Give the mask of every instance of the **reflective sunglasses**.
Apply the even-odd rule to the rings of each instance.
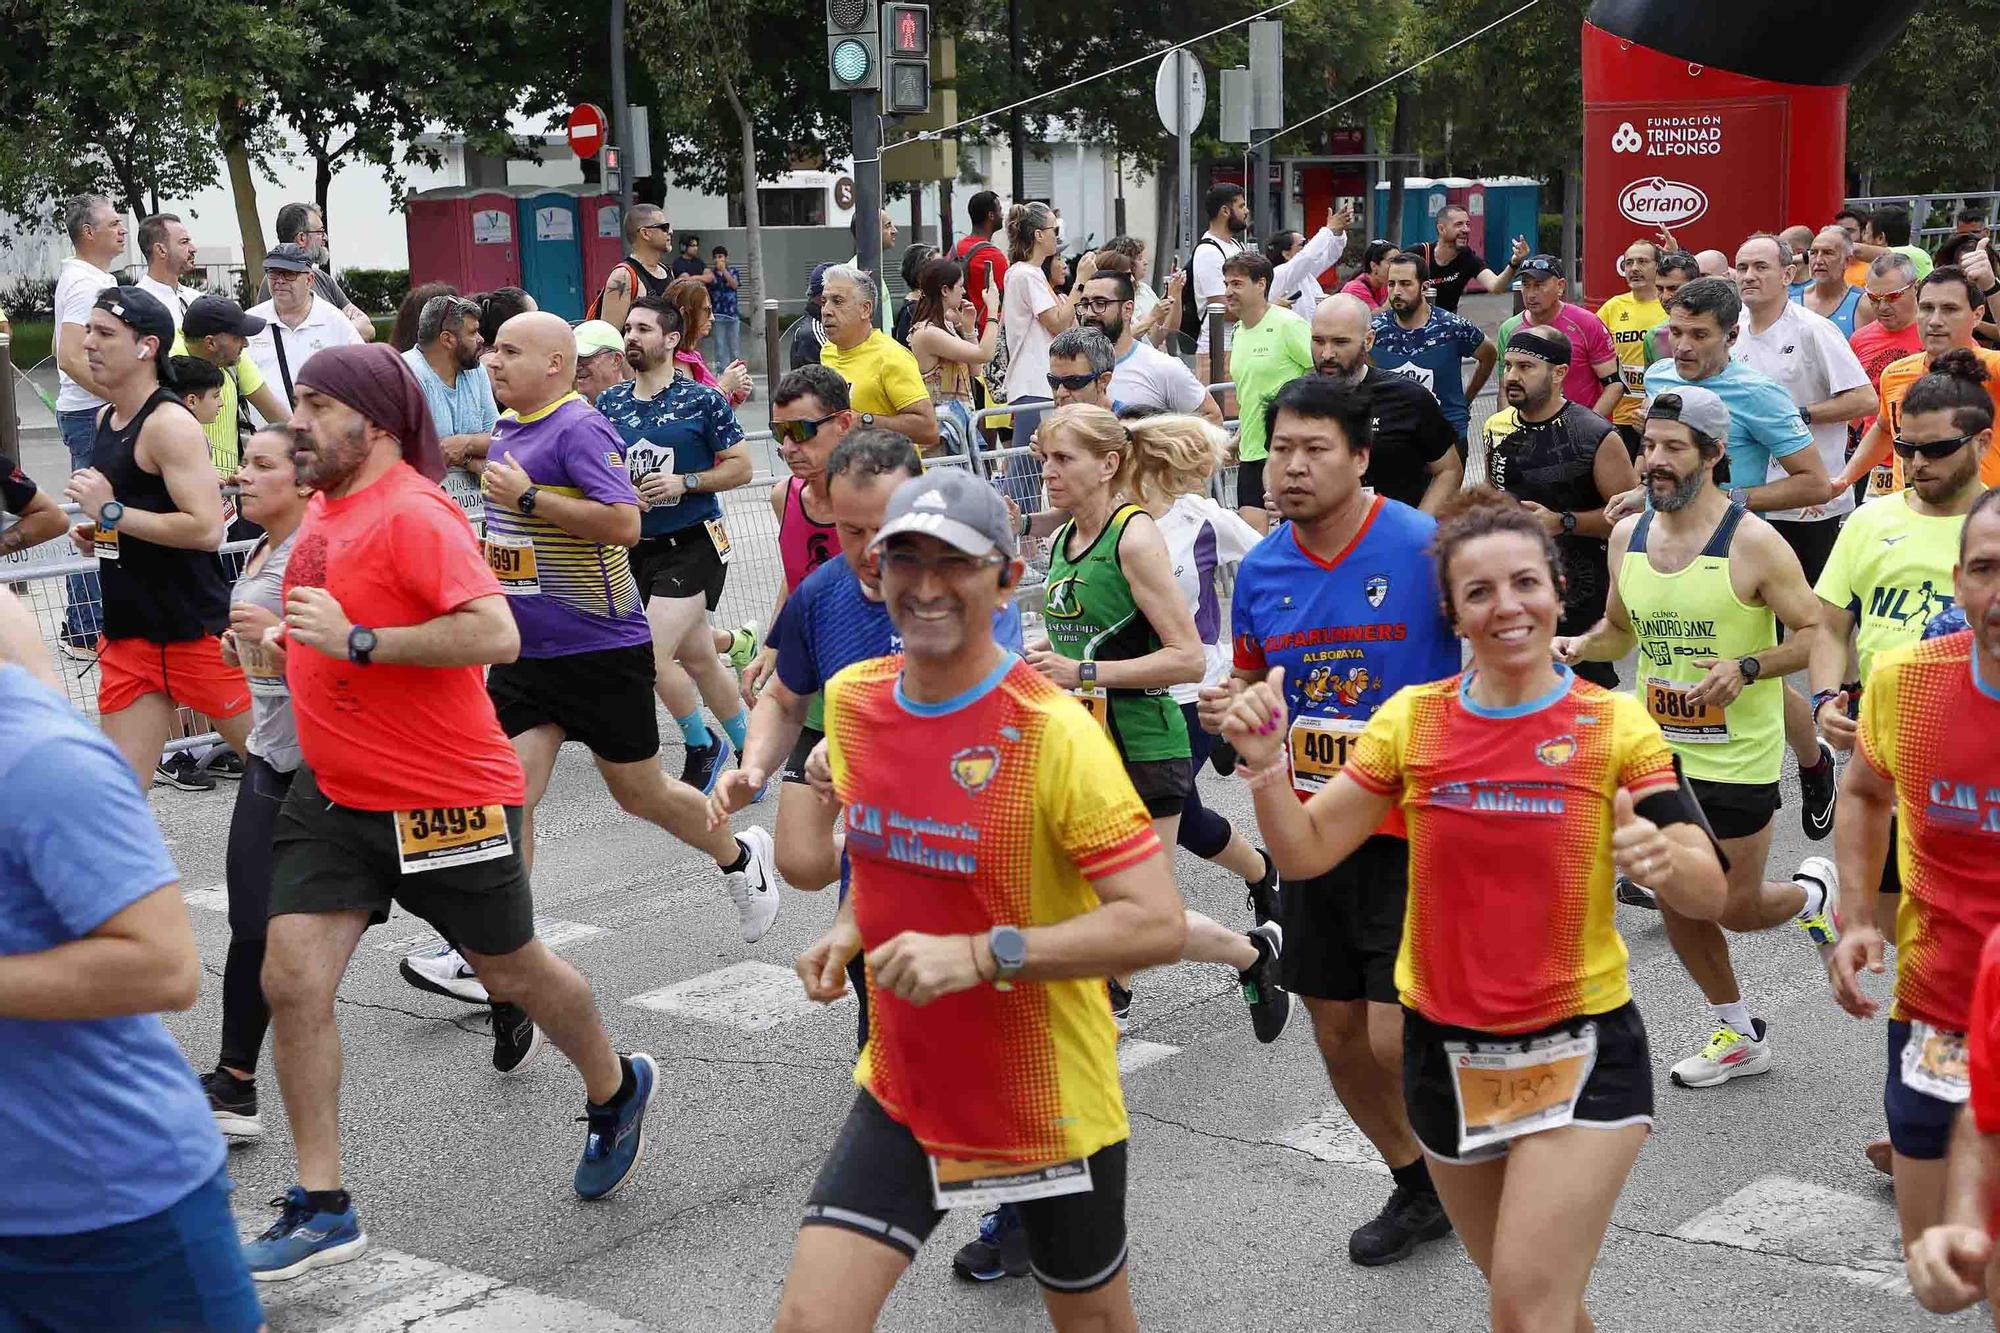
[[[1871,301],[1879,305],[1886,305],[1894,302],[1911,293],[1915,288],[1915,283],[1891,292],[1883,293],[1865,293]]]
[[[1941,460],[1949,457],[1958,451],[1974,438],[1975,434],[1970,433],[1943,440],[1924,442],[1909,442],[1898,436],[1892,440],[1892,448],[1901,459],[1908,460],[1919,455],[1929,460]]]
[[[840,414],[834,413],[817,419],[809,420],[799,419],[780,422],[774,421],[770,424],[771,433],[776,440],[786,443],[801,444],[814,437],[823,425],[835,419]]]
[[[1047,381],[1052,390],[1061,389],[1074,393],[1083,391],[1092,385],[1099,377],[1094,373],[1086,373],[1071,375],[1057,375],[1052,373],[1047,376]]]

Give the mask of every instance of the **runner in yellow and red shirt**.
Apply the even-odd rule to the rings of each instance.
[[[1683,915],[1712,920],[1727,902],[1723,869],[1661,733],[1634,698],[1585,683],[1550,658],[1561,601],[1556,551],[1540,522],[1517,502],[1482,487],[1452,500],[1440,516],[1435,551],[1446,611],[1471,649],[1472,665],[1462,676],[1405,688],[1374,714],[1338,775],[1301,807],[1290,790],[1282,669],[1237,697],[1223,731],[1250,770],[1259,826],[1289,886],[1346,857],[1400,804],[1410,840],[1410,888],[1395,978],[1404,1003],[1404,1099],[1448,1216],[1488,1280],[1494,1328],[1592,1328],[1582,1298],[1610,1213],[1653,1120],[1652,1067],[1644,1027],[1631,1000],[1624,946],[1613,925],[1613,866],[1652,886]]]
[[[872,547],[880,553],[882,593],[905,653],[851,665],[826,685],[826,743],[808,763],[808,776],[841,799],[852,882],[833,928],[797,962],[809,997],[830,1002],[846,992],[845,965],[866,950],[871,1029],[856,1071],[857,1100],[811,1191],[777,1321],[780,1327],[868,1328],[913,1255],[949,1208],[1018,1203],[1032,1267],[1057,1326],[1136,1328],[1125,1270],[1126,1121],[1104,978],[1179,959],[1186,931],[1166,856],[1113,744],[1080,703],[993,640],[992,619],[1022,575],[1013,521],[995,488],[961,470],[939,470],[899,486]]]

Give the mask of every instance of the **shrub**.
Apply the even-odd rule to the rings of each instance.
[[[393,315],[410,288],[410,277],[407,269],[369,269],[356,268],[339,271],[338,281],[356,306],[370,315],[386,314]]]
[[[56,283],[55,279],[43,279],[26,276],[21,276],[0,287],[0,309],[5,309],[12,320],[17,322],[25,320],[53,317],[53,300]]]

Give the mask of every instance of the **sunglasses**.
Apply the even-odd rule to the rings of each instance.
[[[1901,459],[1908,460],[1919,455],[1929,460],[1941,460],[1949,457],[1958,451],[1974,438],[1974,434],[1964,434],[1950,439],[1927,442],[1911,442],[1898,437],[1892,439],[1892,448]]]
[[[1915,288],[1915,284],[1887,293],[1866,293],[1869,299],[1876,304],[1883,305],[1892,303],[1911,293]]]
[[[1085,390],[1097,380],[1098,376],[1093,373],[1085,373],[1070,375],[1057,375],[1052,373],[1047,376],[1047,381],[1052,390],[1061,389],[1074,393]]]
[[[834,413],[815,420],[803,420],[773,421],[770,425],[772,435],[778,442],[801,444],[814,437],[823,425],[835,419],[840,414]]]

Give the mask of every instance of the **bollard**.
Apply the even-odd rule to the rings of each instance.
[[[764,324],[764,345],[767,381],[773,392],[785,369],[782,358],[777,301],[768,299],[763,302]]]
[[[19,425],[16,411],[14,373],[11,350],[11,336],[0,332],[0,462],[9,467],[19,467],[20,461]]]
[[[1225,323],[1223,298],[1216,296],[1210,298],[1206,313],[1208,324],[1208,346],[1210,350],[1210,377],[1214,382],[1227,378],[1228,361],[1225,350]]]

